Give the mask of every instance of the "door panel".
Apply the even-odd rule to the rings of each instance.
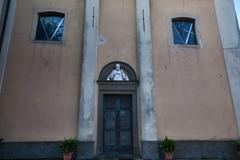
[[[103,100],[103,150],[104,154],[109,155],[131,155],[133,150],[133,146],[132,125],[132,96],[130,95],[104,95]]]
[[[116,114],[114,111],[115,110],[106,110],[104,115],[105,123],[105,129],[108,130],[115,130],[116,128],[116,117],[117,119]]]
[[[131,128],[131,112],[128,110],[120,110],[119,117],[119,129],[124,130],[124,129],[126,130],[130,130]]]

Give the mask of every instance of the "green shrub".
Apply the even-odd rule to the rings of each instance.
[[[235,145],[238,151],[240,151],[240,139],[238,139],[235,141]]]
[[[161,142],[160,147],[163,151],[164,152],[174,152],[175,150],[175,141],[172,139],[168,139],[168,137],[164,137],[166,138]]]
[[[64,140],[60,146],[61,150],[62,148],[63,153],[70,153],[76,151],[76,150],[78,146],[78,141],[74,138],[70,138],[68,139],[64,139]]]

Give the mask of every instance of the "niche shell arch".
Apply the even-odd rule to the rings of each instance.
[[[137,77],[135,72],[131,66],[123,62],[115,61],[116,62],[112,62],[104,66],[101,71],[99,75],[99,80],[97,81],[137,81]],[[123,77],[123,80],[114,80],[110,78],[111,76],[109,75],[113,74],[114,71],[116,71],[116,66],[120,65],[118,66],[120,66],[120,71],[118,71],[123,73],[123,76],[126,76],[125,78]]]

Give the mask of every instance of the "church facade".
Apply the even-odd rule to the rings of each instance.
[[[1,0],[0,5],[0,50],[0,140],[0,159],[59,159],[62,155],[58,145],[66,138],[76,137],[80,145],[76,155],[78,160],[95,159],[106,159],[133,160],[137,159],[150,160],[162,159],[162,155],[158,145],[166,136],[176,140],[175,160],[201,159],[232,160],[237,160],[237,151],[233,142],[240,136],[240,35],[232,0],[77,0]]]

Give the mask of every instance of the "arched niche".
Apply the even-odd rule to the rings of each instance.
[[[135,72],[131,66],[123,62],[115,61],[116,62],[112,62],[104,66],[99,75],[98,81],[123,81],[137,82],[137,77]],[[128,77],[128,80],[114,80],[110,79],[110,80],[108,78],[111,73],[115,70],[116,70],[116,65],[119,65],[120,66],[120,70],[122,70],[124,74]]]

